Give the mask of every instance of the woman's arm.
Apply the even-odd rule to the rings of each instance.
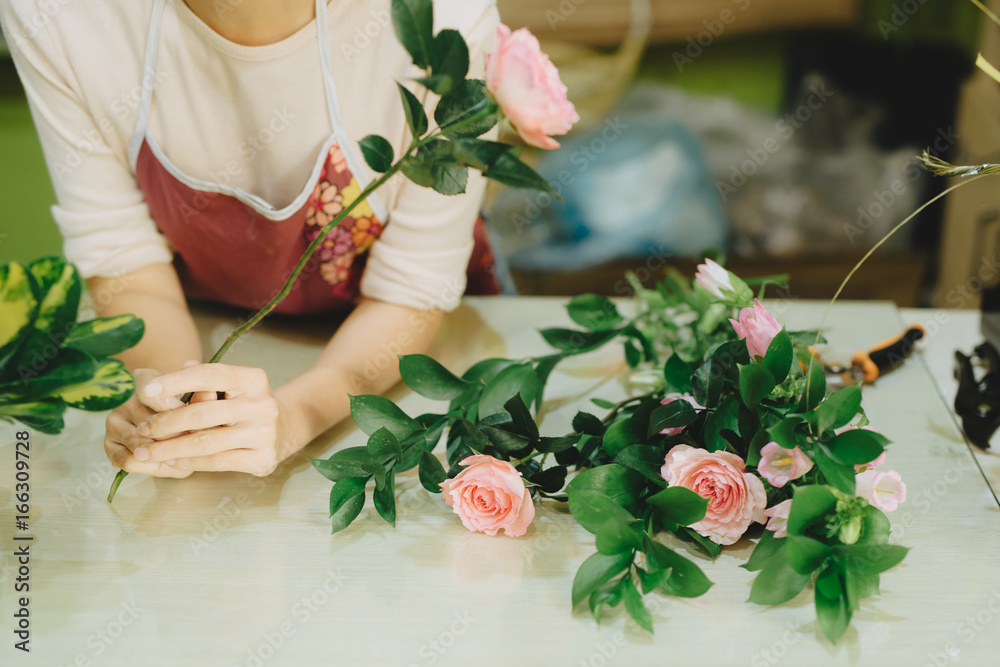
[[[310,441],[349,415],[349,394],[382,393],[400,380],[397,355],[425,352],[437,332],[443,315],[437,310],[425,311],[372,300],[363,300],[334,334],[315,364],[302,375],[272,392],[265,373],[260,369],[219,364],[203,364],[161,376],[144,386],[141,401],[153,410],[149,417],[137,427],[137,449],[112,461],[129,471],[129,466],[159,466],[167,474],[184,471],[241,471],[262,476],[272,473],[279,463],[304,447]],[[177,397],[187,392],[225,392],[225,400],[182,405]]]
[[[186,361],[202,359],[199,338],[177,275],[171,264],[152,264],[119,277],[110,278],[94,277],[87,280],[97,314],[101,317],[130,313],[142,318],[145,323],[145,333],[139,344],[119,355],[131,372],[140,369],[156,369],[162,372],[180,370]]]

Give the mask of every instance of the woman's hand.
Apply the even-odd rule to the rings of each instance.
[[[266,373],[262,369],[213,363],[188,366],[178,372],[146,378],[136,392],[147,413],[138,413],[134,439],[137,446],[129,448],[135,461],[147,467],[134,472],[146,472],[150,468],[171,471],[170,476],[184,477],[194,471],[237,471],[263,476],[270,474],[289,453],[283,412],[270,387]],[[204,399],[185,405],[178,398],[189,392],[196,392],[195,397]],[[224,395],[224,400],[204,400],[215,395]]]
[[[137,369],[134,373],[136,384],[135,393],[128,401],[111,412],[106,421],[105,451],[108,458],[115,467],[131,473],[139,473],[162,477],[184,478],[191,474],[191,470],[178,470],[166,464],[139,460],[133,454],[133,450],[154,442],[151,438],[139,434],[137,426],[156,414],[154,406],[145,395],[145,387],[163,374],[159,371],[151,369]]]

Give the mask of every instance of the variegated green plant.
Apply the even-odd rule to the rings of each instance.
[[[111,409],[124,403],[134,392],[134,379],[121,362],[109,357],[137,344],[144,334],[144,321],[132,315],[121,315],[80,322],[76,321],[84,283],[74,266],[61,257],[52,256],[39,259],[25,266],[16,262],[0,265],[0,420],[16,420],[43,433],[55,434],[64,427],[63,414],[67,406],[94,412]]]

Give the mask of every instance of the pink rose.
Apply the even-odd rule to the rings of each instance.
[[[898,505],[906,500],[906,486],[898,472],[892,470],[885,472],[874,470],[867,470],[856,475],[856,495],[865,498],[874,506],[886,512],[891,512],[897,509]]]
[[[753,308],[745,308],[741,310],[738,321],[730,319],[731,324],[740,338],[746,340],[751,359],[764,356],[774,336],[781,331],[781,327],[775,319],[762,305],[759,300],[755,299]]]
[[[665,405],[674,402],[675,400],[682,399],[686,401],[696,409],[700,409],[704,410],[706,407],[699,404],[690,396],[681,396],[679,397],[667,397],[662,400],[660,404]],[[685,430],[686,427],[672,427],[661,430],[660,434],[671,436],[677,435]]]
[[[753,474],[746,472],[744,462],[739,456],[726,452],[713,452],[684,445],[677,445],[668,452],[661,474],[670,486],[683,486],[709,500],[705,518],[689,527],[718,544],[727,545],[736,543],[752,522],[764,523],[765,519],[766,494],[762,482]]]
[[[770,442],[761,449],[761,459],[758,465],[758,471],[773,487],[780,488],[790,481],[803,476],[813,467],[813,461],[797,447],[790,450],[782,447],[775,442]]]
[[[462,460],[460,464],[467,467],[456,476],[443,482],[441,486],[445,501],[461,519],[467,529],[493,536],[502,528],[507,536],[515,537],[523,535],[534,517],[535,511],[530,495],[521,478],[521,474],[511,464],[486,455],[475,455]]]
[[[722,290],[732,291],[733,287],[727,270],[712,260],[706,258],[704,263],[697,266],[696,279],[699,284],[716,297],[721,299],[726,298]]]
[[[487,56],[485,82],[488,89],[525,142],[533,146],[546,149],[556,149],[561,145],[548,135],[565,135],[579,119],[572,103],[567,100],[567,89],[560,79],[558,71],[541,49],[538,40],[525,27],[512,32],[506,25],[500,24],[497,29],[497,39],[494,51]]]
[[[792,500],[788,499],[764,511],[769,519],[765,527],[769,530],[774,531],[774,538],[782,538],[787,536],[787,523],[790,511]]]

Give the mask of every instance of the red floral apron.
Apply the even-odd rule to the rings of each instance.
[[[142,100],[137,124],[129,149],[129,159],[154,221],[176,251],[174,262],[187,296],[258,310],[266,304],[282,287],[302,254],[329,221],[355,200],[368,183],[353,143],[345,134],[340,118],[329,55],[325,1],[316,0],[316,16],[320,61],[332,131],[308,181],[308,185],[290,205],[278,210],[253,193],[187,176],[168,159],[148,130],[155,68],[164,0],[155,0],[145,58]],[[303,314],[351,308],[356,301],[368,251],[390,218],[377,193],[358,205],[327,237],[307,265],[287,297],[275,310],[282,313]],[[480,218],[475,225],[475,248],[469,265],[467,294],[498,294],[500,290],[484,225]]]

